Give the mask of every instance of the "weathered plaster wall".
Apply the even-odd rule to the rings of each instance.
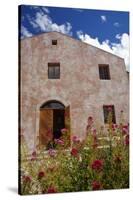
[[[59,33],[55,32],[42,34],[31,38],[25,39],[21,41],[21,111],[22,115],[21,118],[22,132],[25,136],[31,149],[34,148],[39,129],[39,108],[45,101],[54,99],[61,101],[66,106],[70,105],[71,125],[72,133],[78,135],[83,139],[85,136],[85,131],[87,123],[87,116],[92,116],[98,126],[104,123],[103,110],[104,103],[108,105],[112,104],[115,106],[116,118],[117,123],[119,122],[120,112],[122,109],[125,114],[125,120],[128,121],[128,76],[125,70],[124,60],[118,57],[103,51],[99,49],[81,42]],[[60,62],[60,79],[48,79],[48,62]],[[111,80],[100,80],[99,75],[98,64],[109,64],[110,70]],[[55,46],[51,45],[52,39],[57,39],[58,44]]]

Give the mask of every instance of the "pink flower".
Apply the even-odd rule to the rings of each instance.
[[[124,135],[128,134],[128,129],[124,128],[122,128],[122,134]]]
[[[62,134],[63,133],[65,133],[69,130],[65,128],[61,129]]]
[[[94,160],[91,166],[93,170],[100,171],[103,169],[103,160]]]
[[[80,140],[77,136],[73,136],[72,139],[73,142],[78,143],[80,142]]]
[[[97,181],[93,181],[92,184],[92,190],[97,190],[101,189],[101,184]]]
[[[64,145],[64,141],[60,139],[56,139],[54,140],[56,144],[59,144],[63,146]]]
[[[78,150],[76,148],[72,148],[71,153],[72,156],[77,157],[78,155]]]
[[[118,129],[118,125],[116,124],[112,124],[112,128],[114,131],[117,127]]]
[[[48,149],[50,150],[48,152],[51,157],[55,157],[56,153],[56,151],[52,149]]]
[[[40,179],[44,177],[45,175],[46,174],[42,171],[41,170],[38,174],[38,179]]]
[[[47,193],[57,193],[57,191],[55,187],[52,186],[48,188]]]
[[[128,125],[124,125],[123,127],[122,125],[122,134],[124,135],[128,134],[129,130],[129,129]]]

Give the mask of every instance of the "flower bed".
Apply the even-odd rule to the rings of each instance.
[[[20,194],[35,194],[65,192],[84,191],[97,190],[112,189],[129,188],[129,130],[128,125],[124,125],[122,124],[116,125],[109,123],[108,128],[100,130],[94,130],[94,127],[90,126],[85,141],[81,141],[77,136],[72,136],[72,144],[69,149],[65,150],[65,143],[68,143],[65,139],[65,132],[68,130],[64,130],[62,138],[58,141],[56,141],[56,149],[50,149],[47,151],[39,150],[35,151],[24,161],[27,154],[27,149],[25,148],[25,144],[23,144],[21,160],[21,183]]]

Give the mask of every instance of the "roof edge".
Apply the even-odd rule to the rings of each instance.
[[[123,60],[125,59],[121,57],[112,53],[102,49],[98,47],[92,45],[88,43],[86,43],[76,38],[73,38],[72,36],[56,31],[49,31],[47,32],[43,32],[32,36],[21,39],[21,38],[18,40],[22,41],[27,39],[31,39],[35,37],[40,36],[44,34],[54,33],[54,32],[62,35],[70,38],[73,40],[75,40],[86,45],[88,45],[102,51],[106,53],[111,54],[111,55],[119,58]]]

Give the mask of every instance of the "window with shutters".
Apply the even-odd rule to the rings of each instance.
[[[103,80],[110,80],[111,79],[110,76],[109,65],[107,64],[99,64],[99,78]]]
[[[48,78],[51,79],[60,79],[60,63],[48,63]]]
[[[112,122],[112,123],[116,123],[115,110],[115,109],[114,105],[103,105],[104,121],[104,123],[108,123],[109,115],[111,112],[111,116],[112,120],[111,118]]]
[[[52,40],[52,45],[57,45],[57,40]]]

